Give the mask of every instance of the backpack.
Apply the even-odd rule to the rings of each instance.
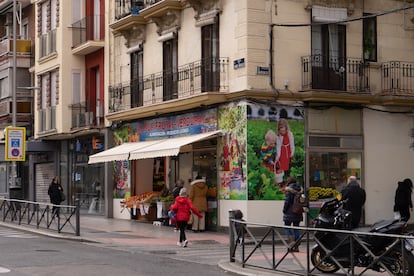
[[[294,195],[294,197],[292,207],[292,213],[295,214],[301,215],[304,211],[304,207],[306,207],[306,195],[305,197],[304,193],[298,193]]]

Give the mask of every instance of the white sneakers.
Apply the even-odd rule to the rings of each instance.
[[[177,245],[181,247],[187,247],[188,241],[187,240],[183,241],[181,244],[181,242],[177,242]]]

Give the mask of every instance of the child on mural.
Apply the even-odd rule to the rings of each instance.
[[[274,172],[275,170],[275,166],[276,146],[276,141],[277,137],[276,133],[272,130],[268,130],[266,134],[265,135],[265,140],[261,147],[261,153],[260,158],[262,161],[262,165],[267,168],[270,170],[268,171]]]
[[[225,136],[225,142],[223,146],[222,166],[222,170],[225,171],[230,171],[230,157],[229,140],[229,136],[227,133]]]
[[[281,118],[278,122],[278,131],[277,142],[276,161],[280,165],[280,169],[285,172],[285,175],[289,175],[290,163],[291,158],[294,156],[295,148],[294,141],[294,137],[289,127],[287,119]]]

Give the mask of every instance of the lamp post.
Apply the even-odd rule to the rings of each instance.
[[[16,91],[17,78],[16,73],[17,48],[17,44],[16,37],[17,36],[16,27],[17,23],[16,16],[17,9],[16,8],[16,0],[13,0],[13,67],[12,78],[13,76],[12,85],[12,127],[16,126]],[[9,182],[9,190],[12,186],[13,188],[17,187],[16,183],[17,175],[16,161],[12,161],[11,168],[11,178]],[[10,194],[10,189],[9,192]]]

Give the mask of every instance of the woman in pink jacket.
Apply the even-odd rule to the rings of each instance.
[[[187,223],[190,217],[190,210],[200,218],[204,217],[199,212],[193,205],[192,201],[187,197],[187,189],[183,187],[180,191],[179,196],[175,200],[173,204],[170,208],[170,210],[174,211],[176,215],[176,219],[178,227],[180,231],[180,235],[179,240],[177,243],[178,246],[187,247],[188,242],[186,238],[185,231],[187,227]]]

